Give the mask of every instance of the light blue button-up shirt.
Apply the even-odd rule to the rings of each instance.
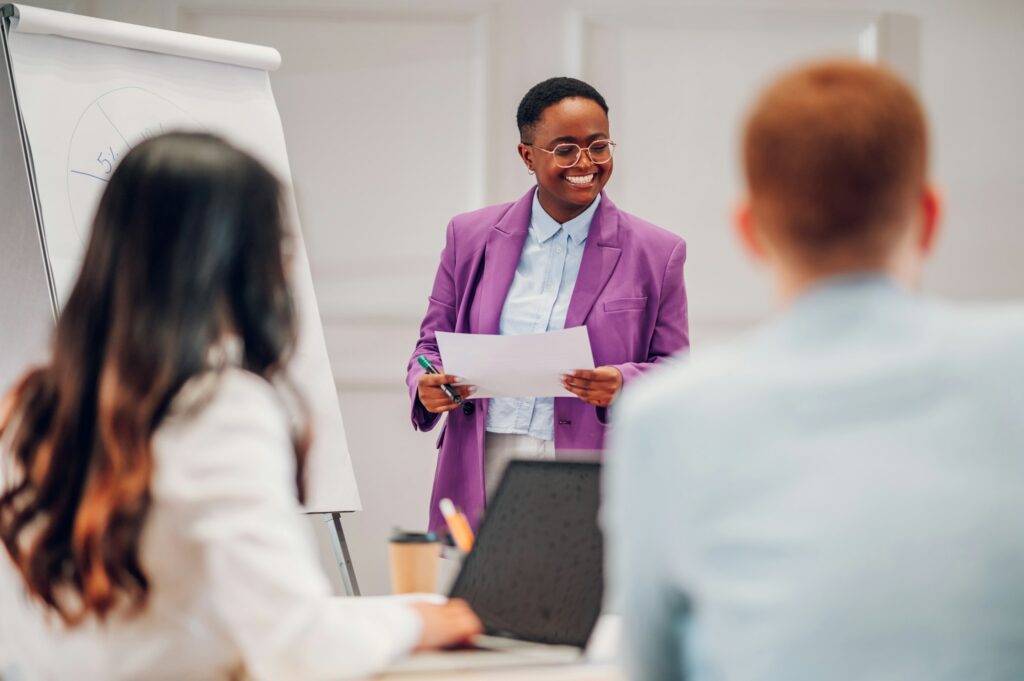
[[[924,301],[879,277],[846,277],[826,281],[797,299],[780,318],[754,333],[636,382],[619,402],[606,461],[603,508],[613,597],[621,598],[629,678],[703,681],[1024,680],[1024,387],[1024,309],[961,309]]]
[[[499,331],[501,335],[523,335],[563,329],[569,304],[579,271],[585,243],[593,217],[601,200],[600,195],[582,214],[563,224],[559,224],[543,209],[535,192],[532,207],[531,224],[516,271],[501,313]],[[490,401],[486,422],[487,432],[527,435],[550,441],[554,436],[554,398],[495,398]]]

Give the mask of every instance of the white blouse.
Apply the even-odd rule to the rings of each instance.
[[[253,374],[234,368],[192,380],[175,399],[171,413],[154,436],[155,468],[151,486],[152,502],[141,541],[140,560],[150,583],[148,603],[141,614],[115,613],[104,623],[92,619],[72,629],[25,596],[23,584],[6,551],[0,549],[0,671],[6,661],[18,680],[67,679],[114,681],[122,679],[286,679],[296,681],[358,677],[376,672],[413,648],[421,633],[421,619],[407,604],[389,599],[331,597],[329,583],[318,564],[314,541],[295,494],[295,466],[286,411],[272,386]],[[0,469],[0,484],[11,469],[8,460]]]

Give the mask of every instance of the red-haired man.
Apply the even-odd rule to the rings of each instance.
[[[843,61],[812,64],[782,76],[760,96],[746,124],[743,144],[748,196],[738,213],[738,231],[745,248],[770,267],[783,309],[772,323],[730,344],[652,377],[625,394],[616,416],[608,473],[606,517],[612,572],[622,599],[631,678],[783,681],[1024,679],[1024,448],[1024,314],[1018,310],[968,310],[926,300],[913,291],[935,239],[940,202],[927,180],[927,138],[924,114],[909,87],[881,67]]]

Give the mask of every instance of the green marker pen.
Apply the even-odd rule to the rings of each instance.
[[[457,405],[461,405],[463,401],[461,397],[453,388],[450,384],[442,384],[440,387],[451,400]],[[439,374],[438,370],[432,364],[427,357],[421,355],[417,357],[418,363],[425,369],[428,374]]]

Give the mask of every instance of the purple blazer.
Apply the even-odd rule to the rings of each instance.
[[[596,366],[614,365],[621,371],[625,384],[667,356],[689,347],[687,305],[683,276],[686,249],[684,239],[616,208],[603,194],[585,242],[580,269],[567,312],[565,327],[587,326]],[[430,431],[441,418],[427,411],[418,400],[418,380],[423,372],[415,358],[422,354],[441,365],[435,331],[499,334],[499,318],[528,234],[534,189],[515,202],[491,206],[454,217],[448,225],[445,244],[416,347],[408,365],[407,381],[412,404],[412,424],[417,430]],[[430,530],[445,527],[437,502],[448,496],[477,524],[485,505],[483,465],[484,430],[488,400],[481,398],[470,416],[459,409],[449,411],[438,441],[439,455],[430,505]],[[571,458],[573,450],[601,451],[604,441],[607,416],[604,409],[598,409],[567,393],[567,397],[555,399],[554,409],[556,458]]]

